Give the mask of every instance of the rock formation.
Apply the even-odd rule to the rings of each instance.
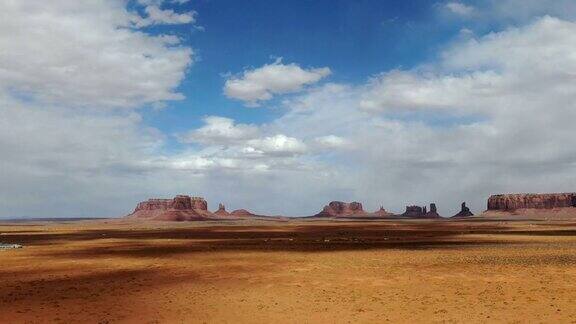
[[[326,205],[320,213],[319,213],[314,216],[321,217],[340,217],[359,216],[363,216],[367,214],[363,209],[362,203],[356,202],[347,203],[339,201],[333,201]]]
[[[368,212],[364,210],[362,204],[358,202],[353,202],[349,203],[338,201],[332,201],[322,209],[322,211],[311,217],[325,217],[338,218],[355,217],[362,218],[390,217],[395,215],[385,210],[383,206],[380,207],[380,209],[374,212]]]
[[[208,210],[208,203],[204,198],[198,197],[192,197],[185,195],[179,195],[171,199],[150,199],[146,201],[138,203],[134,211],[125,217],[135,219],[167,221],[185,221],[208,220],[218,220],[234,218],[265,217],[269,216],[256,215],[244,209],[236,210],[230,213],[226,210],[224,204],[219,204],[218,210],[213,213]],[[280,217],[271,216],[268,218],[280,219]]]
[[[127,217],[131,218],[157,220],[174,221],[199,220],[210,218],[213,214],[208,211],[207,201],[200,197],[192,197],[184,195],[179,195],[171,199],[151,199],[139,203],[132,214],[128,215]]]
[[[460,212],[453,216],[452,218],[462,218],[474,216],[474,215],[466,205],[465,201],[461,204],[461,208]]]
[[[424,212],[424,208],[419,206],[406,206],[406,211],[400,216],[405,217],[414,218],[421,217],[425,214]]]
[[[249,217],[258,216],[247,210],[243,209],[239,209],[231,212],[230,215],[237,217]]]
[[[576,193],[559,193],[555,194],[506,194],[494,195],[489,198],[487,206],[488,211],[513,211],[519,209],[542,209],[565,208],[576,207]]]
[[[374,213],[375,216],[380,217],[389,217],[394,216],[394,214],[390,212],[389,212],[382,206],[381,205],[380,209],[375,212]]]
[[[220,203],[217,211],[213,213],[215,214],[213,215],[222,216],[230,216],[230,213],[226,211],[225,206],[221,203]]]
[[[437,212],[436,204],[432,203],[430,205],[430,209],[428,210],[426,206],[423,207],[419,206],[406,206],[406,211],[402,214],[401,215],[402,217],[411,218],[441,218],[441,217]]]
[[[172,199],[149,199],[148,201],[140,202],[134,211],[151,210],[186,210],[195,209],[207,211],[207,201],[200,197],[192,197],[184,195],[178,195]]]
[[[423,218],[440,218],[442,217],[438,214],[436,205],[435,203],[431,203],[430,206],[430,210],[426,213],[425,214]]]

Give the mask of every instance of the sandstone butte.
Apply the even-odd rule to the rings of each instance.
[[[239,217],[251,217],[258,216],[247,210],[243,209],[237,209],[239,210],[235,210],[230,213],[232,216]]]
[[[400,215],[401,217],[410,218],[434,219],[443,218],[437,213],[437,208],[435,203],[431,203],[429,212],[426,207],[427,206],[422,207],[418,206],[406,206],[406,211]]]
[[[382,206],[378,211],[374,212],[368,212],[364,211],[362,204],[358,202],[353,202],[349,203],[338,201],[333,201],[326,205],[321,212],[312,217],[332,217],[336,218],[341,217],[382,217],[393,216],[393,214],[389,213]]]
[[[214,212],[214,216],[215,215],[223,217],[229,216],[231,215],[227,210],[226,212],[225,206],[221,203],[220,203],[217,211]]]
[[[257,216],[245,210],[240,210],[229,213],[226,211],[224,205],[220,204],[218,210],[213,213],[208,210],[208,203],[204,198],[198,197],[193,197],[185,195],[179,195],[171,199],[150,199],[144,202],[140,202],[132,213],[126,216],[128,218],[149,220],[170,221],[188,221],[203,220],[222,219],[236,217],[244,217]]]
[[[557,193],[555,194],[506,194],[492,195],[488,200],[487,207],[488,211],[514,211],[520,209],[544,209],[567,208],[571,208],[576,207],[576,193]]]
[[[465,218],[474,216],[474,215],[466,205],[465,201],[461,204],[461,208],[460,212],[453,216],[452,218]]]
[[[255,217],[262,217],[244,209],[240,209],[228,212],[223,204],[219,204],[218,210],[214,212],[209,212],[207,201],[200,197],[192,197],[185,195],[179,195],[171,199],[151,199],[139,203],[132,214],[126,216],[129,218],[168,221],[185,221],[223,219],[241,219]],[[576,193],[559,193],[555,194],[501,194],[491,196],[488,200],[488,209],[481,215],[488,217],[500,217],[510,215],[521,215],[533,217],[551,217],[576,218]],[[362,204],[358,202],[350,202],[332,201],[313,217],[334,218],[390,218],[443,219],[438,213],[435,202],[430,204],[429,209],[425,206],[407,206],[403,214],[395,215],[387,211],[382,207],[374,212],[368,212],[364,210]],[[451,218],[461,218],[475,216],[463,201],[460,211]]]

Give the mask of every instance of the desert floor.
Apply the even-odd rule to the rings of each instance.
[[[24,249],[0,251],[0,323],[320,323],[443,322],[576,323],[576,222],[538,222],[479,220],[471,221],[423,221],[333,222],[327,221],[247,222],[134,223],[116,220],[66,222],[0,223],[0,242],[24,244]]]

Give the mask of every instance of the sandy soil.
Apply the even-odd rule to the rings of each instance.
[[[95,221],[44,223],[0,224],[0,242],[24,244],[24,249],[0,251],[0,323],[313,323],[448,322],[471,323],[495,322],[518,323],[576,323],[576,222],[558,222],[486,221],[477,220],[456,222],[412,221],[346,222],[314,221],[269,222],[137,223],[118,221]]]

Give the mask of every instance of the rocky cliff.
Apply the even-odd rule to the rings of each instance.
[[[436,205],[435,203],[431,203],[430,206],[430,210],[426,213],[425,214],[423,218],[443,218],[438,214]]]
[[[429,209],[428,211],[426,206],[420,207],[422,206],[406,206],[406,211],[402,214],[400,216],[408,218],[430,218],[432,219],[437,218],[441,218],[441,217],[437,212],[437,208],[435,203],[431,203],[430,206],[430,211]]]
[[[425,214],[425,211],[426,207],[416,206],[406,206],[406,210],[405,211],[401,216],[404,217],[408,217],[412,218],[416,217],[420,217]]]
[[[461,208],[460,212],[453,216],[452,218],[461,218],[470,217],[474,216],[474,215],[466,205],[465,201],[461,204]]]
[[[179,195],[171,199],[150,199],[146,201],[138,203],[138,204],[133,213],[132,213],[126,217],[130,218],[171,221],[201,220],[210,218],[213,214],[208,211],[208,205],[205,199],[198,197],[192,197],[185,195]]]
[[[214,212],[214,215],[221,216],[223,217],[230,216],[230,214],[227,210],[226,212],[225,206],[221,203],[220,202],[218,210]]]
[[[150,210],[186,210],[195,209],[207,211],[207,201],[200,197],[192,197],[184,195],[178,195],[172,199],[150,199],[146,201],[138,203],[135,212],[139,211]]]
[[[312,217],[332,217],[336,218],[341,217],[386,217],[393,216],[393,214],[387,211],[381,206],[380,209],[374,212],[368,212],[363,209],[363,205],[358,202],[352,202],[348,203],[339,201],[332,201],[322,209],[322,211]]]
[[[576,207],[576,193],[559,193],[555,194],[506,194],[494,195],[489,198],[487,206],[488,211],[513,211],[519,209],[544,209],[563,208]]]
[[[333,201],[326,205],[320,213],[319,213],[314,216],[323,217],[344,217],[364,215],[366,214],[361,203],[357,202],[346,203],[339,201]]]
[[[267,216],[256,215],[244,209],[236,210],[232,212],[228,212],[223,204],[219,204],[218,210],[212,213],[208,209],[208,203],[204,198],[198,197],[192,197],[185,195],[179,195],[171,199],[150,199],[146,201],[138,203],[134,211],[125,217],[135,219],[167,221],[185,221],[208,220],[238,219],[242,219],[254,217],[267,217]],[[280,218],[278,217],[268,217],[269,218]]]
[[[245,209],[239,209],[231,212],[230,215],[237,217],[250,217],[259,216]]]
[[[394,216],[394,214],[390,212],[388,212],[382,205],[374,214],[375,216],[382,217],[390,217]]]

